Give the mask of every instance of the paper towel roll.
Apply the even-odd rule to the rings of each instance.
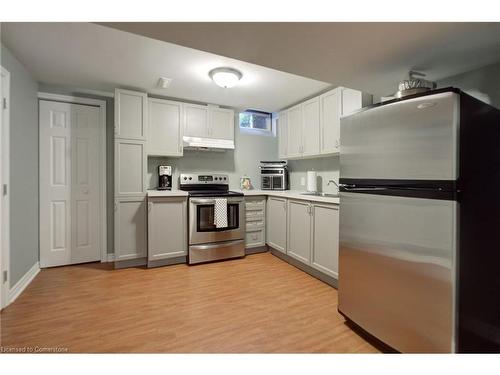
[[[317,192],[317,172],[315,171],[307,171],[307,191],[310,192]]]

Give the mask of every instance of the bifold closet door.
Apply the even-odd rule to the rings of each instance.
[[[99,107],[41,100],[39,104],[40,152],[40,267],[59,266],[100,260],[99,231],[98,131],[99,125]]]

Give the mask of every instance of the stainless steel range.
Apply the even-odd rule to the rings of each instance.
[[[229,191],[229,176],[219,174],[180,174],[179,190],[187,191],[189,195],[189,264],[241,257],[245,255],[245,209],[243,193]]]

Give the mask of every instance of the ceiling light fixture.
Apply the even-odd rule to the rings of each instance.
[[[219,86],[223,88],[230,88],[236,86],[238,82],[239,82],[243,75],[241,72],[235,69],[227,67],[221,67],[213,69],[209,72],[209,77]]]

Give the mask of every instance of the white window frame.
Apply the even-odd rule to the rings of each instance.
[[[269,129],[248,128],[242,127],[240,125],[240,114],[247,112],[253,113],[259,113],[259,111],[255,111],[248,109],[243,111],[238,112],[238,129],[239,127],[241,133],[248,134],[256,135],[269,136],[274,136],[275,134],[274,129],[275,125],[275,121],[274,114],[272,113],[268,114],[271,116]]]

